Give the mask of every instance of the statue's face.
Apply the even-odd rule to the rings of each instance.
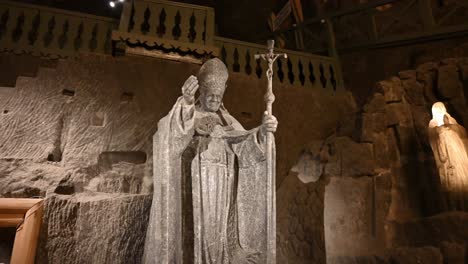
[[[437,121],[438,125],[440,125],[444,124],[444,117],[446,113],[446,110],[443,104],[439,103],[437,103],[433,105],[432,110],[433,119]]]
[[[203,93],[201,93],[200,97],[200,101],[202,105],[204,110],[208,112],[214,112],[218,111],[222,103],[223,96],[223,92],[220,88],[216,90],[208,90]]]

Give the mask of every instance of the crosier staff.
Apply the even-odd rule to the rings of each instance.
[[[267,146],[266,151],[267,167],[267,264],[276,264],[276,222],[275,220],[276,216],[275,171],[275,163],[273,149],[274,136],[272,132],[267,132],[266,137]],[[279,58],[287,58],[287,54],[274,54],[274,40],[268,40],[267,43],[268,49],[268,53],[264,54],[258,54],[254,56],[256,60],[261,58],[268,62],[268,69],[266,72],[268,83],[267,91],[264,98],[266,103],[266,107],[267,115],[272,115],[272,106],[275,99],[272,88],[273,74],[273,63]]]

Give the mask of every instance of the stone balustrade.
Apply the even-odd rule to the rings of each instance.
[[[139,0],[131,3],[125,3],[119,28],[113,35],[113,39],[117,41],[125,41],[136,45],[143,44],[152,48],[194,53],[201,55],[206,54],[217,55],[217,49],[213,47],[214,29],[215,25],[214,18],[214,9],[209,7],[181,3],[161,0]]]
[[[74,56],[80,52],[110,53],[112,49],[111,40],[111,31],[117,27],[118,22],[113,19],[57,9],[33,5],[19,3],[11,1],[0,0],[0,51],[31,54],[37,56],[41,56],[55,58],[61,58]]]
[[[274,53],[287,53],[288,59],[278,59],[274,65],[274,80],[282,83],[286,83],[298,86],[327,89],[331,91],[335,91],[343,88],[339,65],[335,58],[288,50],[280,49],[276,49]],[[219,37],[215,37],[215,45],[220,48],[220,52],[219,56],[225,63],[230,71],[244,73],[250,75],[255,75],[259,78],[266,78],[265,73],[267,66],[266,61],[253,59],[255,54],[267,53],[266,45],[262,45],[224,38]]]
[[[196,63],[202,62],[206,57],[217,56],[223,60],[231,71],[264,78],[267,65],[265,61],[253,59],[256,53],[266,53],[266,46],[215,36],[214,29],[215,25],[213,8],[161,0],[136,0],[124,4],[120,22],[113,19],[39,6],[23,4],[4,0],[0,0],[0,51],[30,54],[36,56],[55,58],[73,57],[82,52],[92,52],[109,54],[114,52],[112,42],[122,44],[126,47],[155,50],[165,53],[175,53],[183,56],[190,55],[197,57]],[[279,60],[275,63],[274,75],[275,81],[300,86],[325,89],[335,91],[343,88],[340,65],[336,58],[288,50],[279,49],[275,52],[288,54],[288,58]]]

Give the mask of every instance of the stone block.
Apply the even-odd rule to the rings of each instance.
[[[364,112],[368,113],[383,112],[385,111],[385,105],[386,103],[384,95],[383,95],[379,93],[375,93],[372,97],[370,101],[364,107]]]
[[[394,126],[396,125],[406,127],[412,127],[413,125],[413,121],[411,109],[410,105],[405,102],[401,102],[403,103],[397,103],[387,104],[386,109],[387,116],[386,121],[386,126]]]
[[[277,263],[325,263],[326,254],[325,251],[323,207],[324,207],[324,188],[326,181],[321,177],[317,182],[305,184],[299,180],[296,173],[289,173],[281,185],[277,192],[277,196],[282,198],[277,200]]]
[[[365,142],[373,142],[374,140],[375,134],[377,134],[385,131],[387,127],[386,126],[387,123],[386,120],[387,115],[384,113],[363,113],[362,122],[362,133],[361,140]]]
[[[338,137],[330,145],[333,150],[325,167],[325,175],[334,176],[341,176],[348,177],[372,175],[376,174],[376,165],[373,156],[373,146],[369,143],[358,143],[347,137]]]
[[[372,177],[350,178],[344,178],[332,177],[329,184],[325,188],[325,210],[324,214],[325,230],[325,239],[327,254],[328,257],[342,256],[359,256],[366,252],[374,252],[383,250],[385,247],[385,221],[389,208],[391,200],[391,187],[389,174],[383,174],[374,179]]]
[[[137,263],[141,262],[151,202],[151,195],[89,194],[82,193],[78,195],[52,195],[47,198],[45,204],[45,211],[36,260],[37,263],[120,263]]]
[[[425,105],[424,85],[417,81],[416,78],[410,78],[412,79],[408,79],[402,80],[402,84],[406,94],[406,98],[409,104],[416,105]]]
[[[402,101],[404,92],[400,79],[396,77],[395,77],[390,78],[390,79],[378,82],[377,84],[378,90],[380,90],[383,92],[385,100],[388,103],[394,102],[398,102]]]

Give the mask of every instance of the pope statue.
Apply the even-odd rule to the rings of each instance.
[[[267,182],[265,152],[266,133],[276,131],[277,121],[275,117],[265,112],[261,126],[248,131],[224,108],[222,101],[229,73],[223,62],[215,58],[204,63],[196,76],[190,76],[185,82],[182,88],[182,96],[178,98],[168,115],[160,120],[153,141],[154,175],[154,193],[143,258],[144,263],[186,263],[209,264],[247,263],[265,263],[266,247],[266,208]],[[195,94],[198,89],[201,95],[195,100]]]

